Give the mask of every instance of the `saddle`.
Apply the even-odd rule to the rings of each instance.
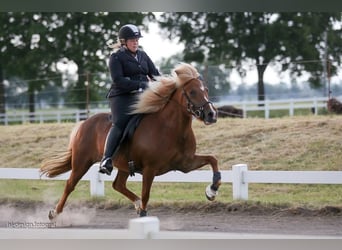
[[[132,139],[133,136],[135,131],[138,126],[140,122],[143,117],[143,114],[136,114],[132,116],[127,125],[123,133],[123,135],[120,142],[120,146],[126,139],[128,140]]]

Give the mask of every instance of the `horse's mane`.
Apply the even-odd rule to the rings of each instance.
[[[156,77],[156,81],[149,83],[149,87],[139,96],[138,100],[132,107],[131,114],[144,113],[152,113],[156,112],[160,110],[165,106],[173,92],[178,88],[181,87],[190,80],[199,77],[199,73],[197,71],[192,65],[184,63],[180,63],[172,70],[171,75],[167,76],[162,76]]]

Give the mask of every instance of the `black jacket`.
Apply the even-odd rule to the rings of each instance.
[[[142,50],[138,50],[136,54],[137,55],[137,59],[126,49],[122,47],[118,51],[114,53],[110,56],[109,67],[110,72],[113,83],[108,93],[107,97],[114,97],[112,96],[127,94],[139,90],[140,88],[145,89],[148,81],[148,76],[151,80],[155,76],[161,75],[156,68],[152,61],[146,53]]]

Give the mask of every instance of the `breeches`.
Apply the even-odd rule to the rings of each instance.
[[[109,98],[109,102],[111,110],[112,118],[112,126],[115,126],[123,131],[127,125],[132,115],[128,114],[131,110],[130,106],[136,102],[138,94],[130,94],[126,95],[120,95]]]

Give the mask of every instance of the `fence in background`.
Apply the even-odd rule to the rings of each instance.
[[[302,109],[307,109],[314,114],[317,115],[320,108],[327,108],[327,97],[314,97],[312,98],[292,99],[276,100],[254,101],[229,102],[221,102],[215,105],[231,105],[239,108],[243,110],[243,117],[248,117],[247,112],[250,111],[263,111],[265,119],[270,119],[270,112],[273,110],[287,110],[289,116],[294,116],[295,110]]]
[[[342,184],[342,171],[250,171],[246,164],[237,164],[232,167],[232,170],[225,170],[221,171],[222,179],[222,183],[232,183],[233,199],[244,200],[248,200],[248,183],[277,183],[300,184]],[[45,176],[40,176],[39,170],[34,168],[0,168],[0,179],[4,179],[49,180],[64,180],[68,179],[70,173],[69,172],[53,178],[49,178]],[[160,176],[155,177],[155,182],[180,182],[207,183],[211,181],[212,177],[212,171],[208,170],[196,170],[186,174],[174,171]],[[116,169],[111,176],[104,175],[98,173],[98,164],[94,164],[87,173],[83,176],[82,180],[90,181],[90,192],[91,196],[104,196],[105,192],[104,183],[106,181],[113,181],[113,178],[116,174]],[[129,178],[128,181],[138,182],[142,181],[141,175],[136,175],[136,176]]]
[[[233,102],[227,101],[216,103],[214,104],[218,107],[224,105],[231,105],[242,109],[244,117],[248,117],[247,112],[252,111],[263,111],[266,119],[270,118],[270,112],[273,110],[288,110],[289,117],[295,115],[295,110],[302,109],[309,109],[313,114],[317,115],[320,108],[326,108],[327,97],[314,97],[316,98],[294,99],[275,100],[255,101],[247,101]],[[83,120],[96,113],[103,112],[109,112],[109,109],[74,110],[66,110],[62,109],[60,110],[55,110],[51,111],[47,110],[43,111],[38,111],[34,113],[30,113],[25,111],[11,111],[4,114],[0,114],[0,124],[7,125],[13,123],[17,123],[36,122],[40,123],[69,121],[76,122]]]
[[[24,124],[29,122],[40,123],[55,122],[60,123],[64,121],[78,122],[86,119],[90,116],[97,113],[102,112],[110,112],[110,109],[102,109],[80,110],[77,109],[73,110],[69,110],[62,109],[58,110],[52,110],[38,111],[34,113],[23,111],[8,112],[4,114],[0,114],[0,124],[9,125],[9,124],[18,123]]]

